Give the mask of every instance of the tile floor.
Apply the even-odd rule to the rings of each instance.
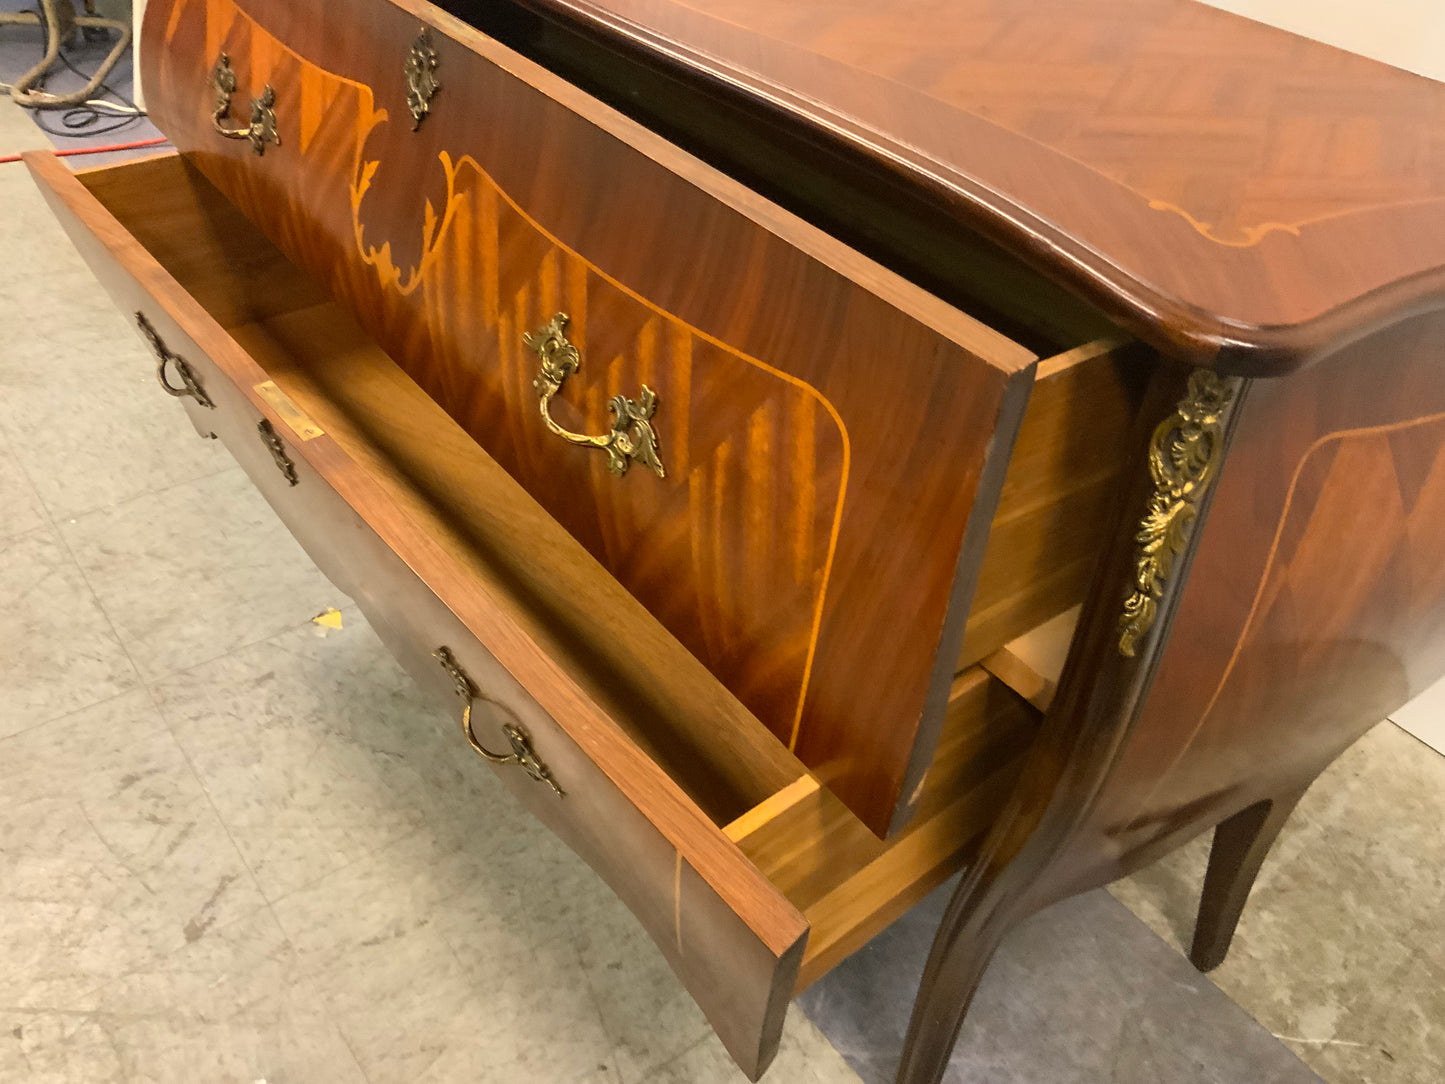
[[[156,387],[143,347],[91,281],[19,166],[0,166],[0,1080],[65,1084],[128,1082],[718,1084],[742,1080],[636,923],[588,870],[525,816],[410,686],[348,602],[311,565],[220,448],[202,440]],[[1095,892],[1045,912],[1012,937],[987,977],[948,1077],[969,1084],[1305,1084],[1322,1076],[1337,1084],[1436,1084],[1445,1074],[1445,760],[1387,723],[1348,754],[1310,794],[1269,868],[1216,988],[1172,950],[1190,915],[1201,851],[1192,847],[1109,893]],[[769,1080],[785,1084],[888,1081],[940,893],[800,999]],[[0,154],[45,141],[17,110],[0,100]],[[343,611],[341,630],[309,619],[331,605]]]
[[[1445,679],[1442,679],[1417,697],[1409,704],[1392,715],[1392,721],[1441,754],[1445,756]]]

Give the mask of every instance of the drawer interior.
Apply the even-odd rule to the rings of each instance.
[[[1041,360],[992,523],[957,667],[961,672],[1015,639],[1081,604],[1100,554],[1112,536],[1123,471],[1131,456],[1133,432],[1153,365],[1149,349],[1139,342],[1104,338]]]
[[[1038,724],[1038,712],[980,667],[970,667],[955,680],[937,756],[920,786],[919,813],[906,830],[883,842],[834,796],[405,374],[313,280],[289,261],[197,172],[173,155],[80,174],[80,181],[288,395],[385,488],[392,511],[420,523],[477,582],[504,591],[532,637],[567,670],[809,920],[813,930],[800,981],[809,983],[967,861],[1007,795]],[[442,600],[469,584],[428,583]]]
[[[482,34],[469,33],[425,4],[410,14],[390,0],[360,0],[342,35],[318,7],[265,0],[160,1],[147,10],[148,78],[161,87],[155,119],[185,156],[293,262],[314,277],[374,341],[790,749],[881,836],[901,826],[938,740],[977,565],[1034,371],[1035,351],[883,267]],[[203,99],[184,89],[204,85],[220,48],[294,106],[277,114],[283,150],[262,156],[216,135]],[[431,25],[451,88],[415,133],[398,114],[403,81],[389,51],[417,34],[416,18]],[[612,404],[648,415],[660,458],[617,477],[627,458],[576,450],[574,436],[613,431]],[[578,350],[580,368],[557,393],[538,389],[537,331],[552,325]]]
[[[285,392],[382,485],[405,516],[427,521],[430,533],[484,583],[504,585],[532,634],[556,658],[566,659],[639,746],[672,776],[716,823],[723,825],[805,773],[803,767],[394,363],[308,275],[289,261],[199,173],[175,155],[78,174],[81,182]],[[431,583],[440,598],[466,586]]]

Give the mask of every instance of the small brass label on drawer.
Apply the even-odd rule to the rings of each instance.
[[[300,440],[305,441],[324,435],[324,430],[296,405],[274,381],[265,381],[254,386],[254,391],[265,400],[291,429]]]

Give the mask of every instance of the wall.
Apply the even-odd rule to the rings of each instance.
[[[1445,4],[1439,0],[1203,0],[1211,6],[1229,11],[1445,82]]]

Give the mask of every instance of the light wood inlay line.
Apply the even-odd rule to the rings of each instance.
[[[1355,438],[1381,435],[1445,421],[1445,411],[1427,416],[1384,425],[1336,431],[1318,438],[1301,457],[1292,474],[1287,494],[1247,618],[1224,670],[1207,705],[1167,769],[1160,774],[1138,809],[1145,810],[1153,809],[1155,800],[1168,783],[1203,731],[1228,682],[1247,643],[1274,567],[1282,535],[1287,524],[1300,478],[1310,459],[1321,449],[1330,443]]]
[[[680,958],[683,953],[683,943],[681,923],[681,890],[682,856],[680,851],[676,853],[673,884],[674,924],[677,951]]]

